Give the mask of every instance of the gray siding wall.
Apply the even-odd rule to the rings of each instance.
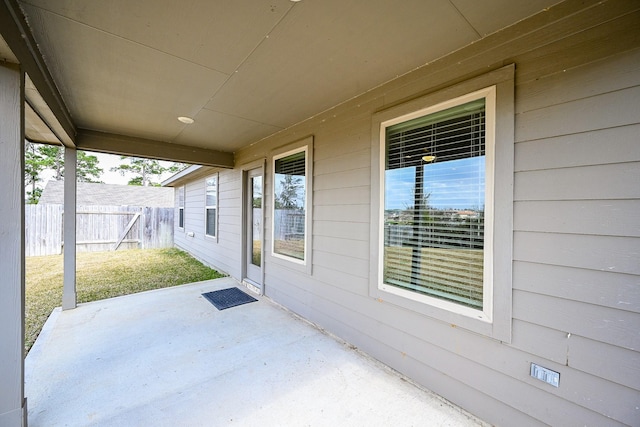
[[[312,262],[311,275],[274,260],[265,252],[265,291],[268,296],[490,423],[501,425],[640,425],[640,410],[640,136],[640,3],[622,2],[568,2],[362,95],[236,154],[237,168],[258,158],[267,157],[265,192],[265,248],[270,248],[271,151],[310,135],[314,135]],[[508,345],[369,297],[370,210],[372,117],[375,112],[511,63],[516,63],[513,288],[512,341]],[[240,270],[240,171],[220,171],[220,239],[218,244],[203,241],[203,180],[187,183],[186,230],[197,234],[190,240],[176,232],[176,244],[238,278]],[[532,362],[560,372],[559,389],[529,377]]]
[[[176,246],[189,252],[198,259],[221,272],[237,277],[241,275],[241,173],[240,170],[226,171],[219,174],[218,239],[205,236],[205,180],[208,175],[185,184],[184,229],[179,229],[175,220],[174,242]],[[188,233],[193,233],[193,237],[189,237]],[[175,217],[178,218],[177,207]]]

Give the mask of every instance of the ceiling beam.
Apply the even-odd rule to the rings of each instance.
[[[25,139],[30,142],[53,145],[61,145],[60,139],[52,131],[44,119],[40,116],[39,111],[32,107],[32,105],[26,100],[24,104],[25,124]]]
[[[66,146],[74,147],[76,130],[66,105],[49,71],[23,14],[16,0],[0,0],[0,34],[18,60],[23,71],[27,74],[63,129],[65,135],[59,135]]]
[[[226,168],[234,168],[234,157],[233,153],[188,146],[146,139],[82,129],[77,129],[76,144],[78,149],[105,153],[148,158]]]

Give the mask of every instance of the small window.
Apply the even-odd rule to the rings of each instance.
[[[184,214],[185,192],[185,188],[186,187],[182,186],[178,188],[178,228],[183,229],[184,229]]]
[[[205,182],[205,223],[206,235],[210,237],[217,237],[217,223],[218,201],[218,174],[207,178]]]
[[[275,156],[273,160],[274,169],[273,198],[274,209],[273,214],[273,241],[272,250],[274,255],[286,258],[295,262],[302,264],[306,263],[308,256],[308,208],[309,204],[308,197],[309,180],[308,145],[304,147]]]

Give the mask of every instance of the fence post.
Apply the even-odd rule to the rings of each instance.
[[[147,224],[147,209],[149,208],[142,207],[141,209],[141,213],[142,217],[140,221],[139,228],[139,244],[140,249],[145,249],[146,245],[145,244],[145,232]]]

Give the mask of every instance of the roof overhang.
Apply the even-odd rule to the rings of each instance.
[[[19,63],[27,75],[25,87],[25,103],[26,138],[33,141],[74,146],[76,129],[66,105],[40,52],[36,41],[21,10],[15,0],[1,0],[0,5],[0,25],[1,30],[0,57],[5,61]]]
[[[221,169],[220,168],[198,165],[192,165],[188,167],[170,177],[160,184],[164,187],[177,187],[195,179],[201,178],[212,174]]]
[[[19,63],[26,75],[26,136],[30,140],[89,150],[210,165],[217,167],[232,167],[235,152],[360,95],[387,82],[448,55],[537,13],[546,13],[557,0],[532,0],[527,2],[454,0],[446,1],[409,0],[403,3],[335,0],[293,2],[289,0],[224,2],[197,0],[187,3],[159,3],[154,0],[94,2],[78,2],[71,0],[0,0],[0,59]],[[189,125],[178,121],[178,116],[190,116],[195,122]]]

